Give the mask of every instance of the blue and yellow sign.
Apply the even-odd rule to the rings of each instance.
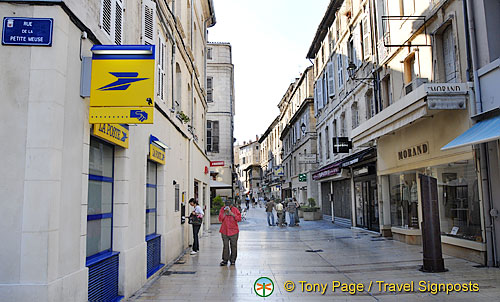
[[[129,130],[127,125],[113,124],[93,124],[93,135],[103,139],[115,145],[120,146],[124,148],[128,148],[129,144]]]
[[[166,162],[165,158],[166,154],[165,150],[159,147],[158,146],[151,142],[150,145],[149,155],[149,159],[153,161],[164,165]]]
[[[92,63],[89,122],[93,124],[98,123],[112,124],[116,123],[133,124],[153,124],[154,100],[154,86],[155,64],[154,45],[137,45],[125,46],[119,45],[107,46],[99,45],[92,47],[93,54]]]

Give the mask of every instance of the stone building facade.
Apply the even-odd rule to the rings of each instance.
[[[0,235],[4,246],[0,251],[0,301],[109,301],[122,297],[128,298],[162,270],[163,265],[173,261],[190,245],[192,232],[184,217],[190,210],[186,200],[192,197],[197,199],[202,207],[209,207],[209,160],[205,153],[206,116],[207,106],[205,88],[206,29],[216,23],[212,1],[206,0],[148,1],[112,0],[60,1],[1,1],[0,14],[6,17],[53,18],[52,45],[47,47],[6,45],[0,46],[0,57],[5,75],[0,83],[4,108],[1,121],[3,144],[0,153],[6,164],[4,173],[0,176],[2,203]],[[91,47],[102,44],[107,45],[132,44],[155,45],[156,51],[154,124],[120,126],[129,141],[128,146],[122,146],[109,137],[99,135],[99,127],[89,125],[89,96],[81,89],[81,71],[86,70],[85,59],[92,56]],[[155,162],[150,149],[166,154],[163,162]],[[205,230],[210,225],[206,219]]]
[[[209,43],[207,47],[207,101],[208,105],[207,120],[207,153],[211,161],[210,173],[213,180],[225,184],[232,188],[234,163],[233,154],[235,101],[234,88],[234,67],[232,63],[232,52],[230,43]],[[232,197],[232,189],[217,189],[216,194],[221,196]]]

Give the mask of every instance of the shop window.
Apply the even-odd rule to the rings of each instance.
[[[157,218],[156,211],[157,213],[157,164],[148,160],[147,165],[146,192],[146,236],[156,234]]]
[[[479,199],[477,175],[473,160],[468,160],[427,168],[426,173],[438,179],[438,199],[440,218],[440,227],[442,235],[474,241],[482,242],[480,204]]]
[[[419,228],[418,207],[418,191],[415,171],[408,172],[397,174],[393,174],[389,176],[390,192],[391,218],[392,226],[404,228],[410,228],[417,229]]]
[[[111,251],[112,247],[112,241],[113,191],[113,157],[114,147],[92,137],[90,142],[89,165],[88,200],[87,215],[87,258],[107,251]]]
[[[113,235],[112,231],[113,219],[113,192],[114,180],[113,182],[114,147],[91,136],[90,143],[89,160],[88,201],[87,211],[86,264],[89,270],[88,293],[88,301],[110,301],[118,298],[118,274],[119,260],[117,252],[112,252],[112,243]]]

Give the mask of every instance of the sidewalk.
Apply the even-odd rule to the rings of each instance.
[[[500,268],[478,268],[476,263],[444,255],[447,272],[435,274],[422,273],[418,269],[422,262],[421,247],[408,245],[397,241],[382,238],[365,231],[338,227],[327,221],[301,222],[299,227],[290,228],[268,227],[266,220],[266,215],[263,208],[250,208],[246,221],[240,223],[240,235],[238,243],[238,258],[236,266],[220,267],[222,243],[218,231],[219,225],[212,226],[211,233],[200,239],[200,252],[197,256],[185,255],[181,261],[169,268],[167,272],[150,284],[129,301],[263,301],[417,301],[500,301]],[[428,281],[432,283],[478,283],[479,292],[460,292],[432,294],[428,292],[419,292],[419,281]],[[268,298],[258,297],[254,291],[254,283],[260,277],[269,277],[274,283],[274,291]],[[352,295],[338,288],[332,292],[332,280],[353,285],[361,283],[365,286],[364,290]],[[327,284],[326,293],[310,292],[302,291],[300,281]],[[393,282],[398,284],[415,282],[412,291],[384,289],[382,284],[375,281]],[[287,292],[284,288],[285,281],[294,281],[295,287],[294,292]],[[306,250],[318,250],[315,252],[306,252]],[[370,281],[373,285],[368,292]]]

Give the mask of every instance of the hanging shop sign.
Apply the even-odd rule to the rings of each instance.
[[[97,45],[92,47],[93,56],[92,62],[89,123],[149,124],[153,123],[154,101],[155,50],[153,45]]]
[[[406,148],[400,151],[398,151],[398,160],[404,160],[416,157],[430,153],[429,152],[429,146],[427,142],[412,146],[413,147]]]
[[[307,174],[303,173],[299,174],[298,178],[299,182],[306,182],[307,180]]]
[[[3,45],[33,46],[52,46],[53,22],[53,18],[32,18],[10,17],[4,17],[3,21],[2,42]]]
[[[149,159],[160,164],[163,164],[163,166],[166,162],[165,157],[166,159],[166,153],[164,149],[156,145],[155,143],[151,142],[150,145],[149,155]]]
[[[284,176],[284,173],[283,166],[276,166],[274,167],[273,168],[273,172],[274,176]]]
[[[112,124],[93,124],[93,130],[92,134],[113,144],[127,149],[129,145],[129,129],[128,125]]]
[[[223,167],[225,164],[225,162],[223,161],[211,161],[210,163],[210,167]]]
[[[348,137],[334,137],[333,140],[333,153],[349,153],[349,150],[352,149],[352,143],[353,142],[349,141]]]

